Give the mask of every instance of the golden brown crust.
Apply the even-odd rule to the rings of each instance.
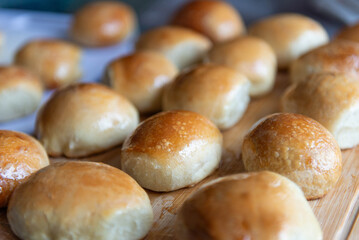
[[[212,48],[207,55],[206,60],[213,63],[222,64],[235,69],[249,78],[252,84],[251,91],[251,95],[260,95],[266,93],[272,89],[276,73],[277,63],[274,51],[265,41],[256,37],[247,36],[236,39],[229,42],[217,45]]]
[[[285,113],[269,115],[245,136],[242,148],[242,158],[246,170],[251,171],[267,170],[276,172],[287,177],[299,185],[302,189],[307,199],[315,199],[324,196],[330,189],[334,187],[340,176],[342,167],[342,158],[340,148],[331,133],[320,124],[314,120],[299,114]]]
[[[242,19],[238,12],[230,5],[223,1],[209,0],[198,0],[189,2],[186,4],[176,13],[172,23],[178,25],[185,27],[190,28],[203,34],[210,38],[212,41],[217,43],[230,40],[244,33],[245,29]]]
[[[320,73],[316,74],[310,75],[306,81],[294,84],[287,89],[282,98],[281,102],[282,110],[286,112],[290,112],[303,114],[312,118],[319,122],[330,131],[332,132],[339,116],[356,103],[359,103],[359,82],[356,80],[348,78],[346,75],[338,73]]]
[[[184,239],[191,240],[205,240],[214,239],[218,240],[237,239],[275,240],[280,239],[285,235],[285,239],[322,239],[322,235],[319,224],[314,215],[310,207],[299,188],[292,182],[276,173],[266,172],[238,174],[225,177],[215,180],[201,188],[186,200],[182,206],[177,216],[176,229],[176,239],[180,240]]]
[[[126,234],[127,237],[120,235],[126,239],[132,239],[144,237],[136,231],[148,231],[152,221],[152,211],[147,194],[132,178],[120,170],[102,163],[84,162],[64,161],[55,163],[43,169],[30,177],[27,182],[17,188],[10,201],[7,214],[12,230],[19,236],[35,239],[40,237],[62,239],[68,238],[81,239],[115,239],[114,234]],[[131,228],[120,231],[121,227],[128,227],[129,223],[135,225],[134,221],[138,225],[133,228],[134,233],[128,233]],[[121,221],[121,215],[127,215],[126,221]],[[147,219],[141,218],[143,212]],[[141,228],[145,225],[147,229]],[[127,236],[133,234],[132,238]]]
[[[151,50],[159,52],[163,54],[177,66],[181,69],[195,63],[200,60],[203,56],[210,48],[212,44],[209,39],[202,35],[190,29],[185,28],[177,26],[161,26],[163,27],[156,28],[142,34],[136,44],[136,50]]]
[[[338,40],[315,49],[305,54],[292,63],[290,70],[290,78],[293,83],[301,82],[306,80],[310,74],[325,72],[340,73],[344,73],[351,77],[358,78],[359,76],[359,44],[355,42],[343,40]]]
[[[169,160],[167,156],[171,153],[177,152],[184,148],[204,139],[208,139],[210,141],[221,138],[221,134],[216,126],[206,118],[199,114],[187,111],[170,111],[157,114],[143,121],[125,142],[122,149],[128,154],[132,152],[139,153],[144,153],[156,159],[160,163],[164,163]]]
[[[295,59],[306,52],[328,42],[329,38],[324,28],[319,23],[312,19],[303,15],[287,13],[283,13],[268,17],[257,22],[250,26],[249,30],[249,34],[263,39],[269,43],[276,53],[278,60],[278,66],[281,68],[286,68]]]
[[[81,56],[81,49],[74,45],[64,41],[55,39],[43,39],[41,40],[35,40],[26,44],[16,53],[15,60],[15,64],[25,67],[38,74],[46,87],[51,89],[70,84],[78,80],[81,76],[81,72],[79,67],[79,63]]]
[[[230,127],[237,122],[245,110],[249,101],[249,81],[245,76],[226,66],[210,64],[203,64],[183,73],[176,78],[174,82],[167,87],[164,94],[163,105],[164,110],[171,110],[178,109],[192,111],[199,113],[207,117],[221,129]]]
[[[69,86],[56,92],[42,108],[38,114],[36,125],[36,134],[39,139],[44,145],[49,155],[54,156],[81,157],[86,156],[104,151],[122,143],[127,135],[137,126],[138,120],[138,113],[134,106],[125,98],[103,85],[92,83],[84,83],[75,85]]]
[[[356,24],[345,28],[344,28],[337,34],[335,38],[338,39],[348,40],[358,42],[359,44],[359,23]]]
[[[134,30],[136,26],[136,19],[134,11],[127,5],[121,2],[109,1],[104,1],[100,2],[94,2],[86,5],[75,13],[71,28],[71,34],[74,39],[80,43],[89,46],[95,47],[111,45],[119,42],[131,34]]]
[[[0,91],[8,89],[14,87],[23,86],[37,92],[41,95],[43,91],[43,88],[42,83],[38,76],[24,68],[16,66],[0,66]]]
[[[161,103],[163,87],[173,80],[178,71],[176,67],[160,53],[149,51],[141,51],[115,60],[108,66],[105,74],[109,85],[117,92],[128,98],[138,108],[140,112],[153,112],[161,110]]]
[[[17,185],[25,181],[29,175],[50,164],[45,150],[37,140],[25,134],[18,132],[4,130],[0,130],[0,189],[1,187],[0,196],[0,207],[4,207],[7,206],[8,200],[13,191]]]

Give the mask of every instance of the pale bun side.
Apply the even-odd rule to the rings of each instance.
[[[43,93],[43,87],[40,78],[31,72],[23,68],[14,66],[2,66],[0,69],[0,122],[5,121],[12,120],[21,117],[25,116],[35,111],[40,104]]]
[[[318,122],[308,117],[302,115],[290,113],[279,113],[270,115],[263,120],[245,136],[242,147],[242,160],[247,171],[259,171],[266,170],[278,173],[287,177],[300,186],[308,200],[322,197],[334,188],[341,174],[342,166],[342,156],[338,144],[331,133]]]
[[[319,122],[331,132],[337,141],[341,149],[351,148],[359,144],[359,83],[357,79],[352,79],[344,74],[336,73],[323,73],[309,76],[307,80],[293,85],[286,90],[281,100],[282,111],[303,114],[312,118]]]
[[[279,14],[260,20],[249,27],[249,34],[264,39],[273,48],[276,54],[278,62],[278,67],[283,69],[289,67],[292,61],[296,59],[303,54],[322,45],[326,44],[329,40],[328,34],[320,23],[306,16],[298,14],[285,13],[283,14]]]
[[[173,63],[180,69],[182,69],[196,63],[202,59],[206,52],[210,49],[212,45],[209,39],[202,35],[190,29],[185,28],[177,26],[165,26],[157,28],[148,31],[141,35],[136,45],[136,50],[150,50],[157,51],[163,54]]]
[[[138,182],[143,187],[155,191],[164,192],[171,191],[190,186],[197,183],[212,173],[218,166],[221,158],[222,144],[222,135],[216,126],[203,116],[197,113],[186,111],[170,111],[157,114],[147,119],[139,125],[129,138],[123,144],[121,156],[121,168]]]
[[[290,79],[292,83],[297,83],[302,81],[306,81],[309,75],[317,73],[329,72],[334,73],[344,73],[350,77],[358,79],[359,77],[359,68],[357,67],[357,63],[359,60],[359,43],[354,42],[345,40],[337,40],[315,49],[305,54],[292,63],[290,70]]]
[[[21,47],[16,54],[14,59],[14,63],[29,69],[39,75],[45,86],[47,88],[51,89],[68,85],[79,80],[81,76],[80,62],[82,53],[81,49],[75,45],[71,43],[56,39],[40,39],[36,40],[32,40]]]
[[[237,10],[227,3],[223,1],[211,0],[198,0],[196,1],[191,1],[187,3],[180,9],[176,13],[172,21],[173,24],[189,28],[199,32],[206,36],[214,42],[217,43],[227,41],[239,36],[245,33],[245,27],[241,17]]]
[[[226,129],[231,127],[238,122],[247,108],[249,101],[249,94],[250,82],[245,76],[226,66],[209,64],[204,64],[196,67],[178,76],[165,90],[163,98],[163,107],[164,111],[177,109],[197,112],[210,119],[220,129]]]
[[[153,221],[153,213],[147,193],[129,176],[120,170],[101,163],[65,161],[53,164],[39,171],[30,177],[28,181],[18,187],[12,195],[7,212],[7,217],[13,232],[22,239],[68,239],[89,240],[102,239],[113,240],[117,239],[134,240],[143,238],[149,230]]]
[[[250,93],[251,96],[261,96],[271,91],[274,85],[277,68],[277,63],[274,51],[266,42],[259,38],[247,36],[245,37],[238,38],[231,41],[214,46],[208,53],[205,59],[206,62],[225,65],[234,69],[248,78],[251,82]]]
[[[37,117],[36,126],[36,135],[43,144],[49,155],[55,157],[63,155],[70,158],[77,157],[84,157],[107,150],[121,144],[124,140],[136,127],[139,121],[138,111],[128,100],[110,89],[102,85],[93,83],[84,83],[70,86],[55,92],[49,100],[40,110]]]
[[[218,240],[239,239],[274,240],[283,239],[290,240],[307,239],[320,240],[323,238],[320,226],[308,203],[299,187],[288,179],[272,172],[262,171],[264,172],[246,173],[232,175],[217,179],[205,185],[187,199],[178,212],[176,222],[176,239],[181,240],[199,240],[216,239]]]
[[[76,41],[86,46],[93,47],[98,47],[112,45],[122,41],[123,40],[134,32],[136,27],[136,17],[134,12],[131,7],[121,2],[109,1],[104,1],[100,2],[93,2],[86,5],[76,12],[71,24],[70,35]]]
[[[23,133],[5,130],[0,130],[0,204],[0,208],[7,206],[10,197],[14,189],[20,184],[27,180],[29,176],[38,170],[49,165],[49,160],[45,150],[41,144],[37,140],[30,136]]]
[[[129,99],[137,108],[142,113],[150,113],[162,110],[162,96],[164,87],[171,82],[178,73],[178,69],[167,59],[160,53],[152,51],[139,51],[127,56],[115,60],[108,65],[106,69],[104,79],[115,91]]]

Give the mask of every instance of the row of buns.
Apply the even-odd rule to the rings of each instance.
[[[43,147],[33,138],[16,132],[0,131],[0,152],[8,161],[3,169],[18,169],[21,173],[10,174],[16,181],[3,181],[2,207],[8,205],[7,215],[12,231],[22,239],[53,238],[96,239],[141,239],[151,229],[153,214],[148,196],[141,187],[154,191],[165,192],[193,186],[214,172],[220,164],[223,138],[220,130],[230,128],[240,119],[248,105],[250,97],[260,96],[272,90],[278,66],[285,69],[294,61],[289,71],[295,77],[306,72],[301,70],[296,75],[294,65],[310,65],[312,56],[316,64],[326,64],[316,52],[330,47],[335,50],[323,50],[325,55],[337,51],[355,55],[356,43],[339,41],[315,48],[328,42],[327,34],[318,23],[304,16],[288,14],[268,18],[269,26],[260,21],[248,29],[254,36],[236,38],[245,32],[241,19],[227,3],[201,0],[187,5],[180,10],[174,21],[178,26],[166,26],[151,30],[141,36],[136,45],[136,53],[115,60],[107,66],[103,79],[112,89],[99,84],[75,84],[57,90],[38,113],[35,132]],[[304,113],[310,117],[292,113],[273,114],[260,120],[249,130],[242,146],[242,159],[245,169],[253,173],[239,174],[215,180],[204,186],[187,200],[179,211],[176,224],[176,238],[181,239],[229,239],[233,238],[276,239],[283,235],[285,239],[323,239],[320,227],[306,200],[320,198],[334,188],[341,174],[342,162],[340,149],[357,145],[349,130],[356,118],[356,82],[342,72],[320,73],[329,71],[320,65],[317,75],[309,77],[311,71],[298,82],[292,78],[293,83],[283,96],[282,105],[284,111]],[[46,153],[54,157],[82,158],[106,151],[122,144],[121,156],[115,165],[122,170],[103,164],[80,161],[66,161],[50,165]],[[218,33],[214,24],[206,25],[199,21],[207,16],[222,16],[221,10],[227,12],[223,20],[234,19],[234,36]],[[102,3],[79,12],[78,15],[112,11]],[[151,113],[166,110],[139,123],[139,113]],[[185,21],[186,12],[198,9],[198,14]],[[342,65],[345,61],[327,58],[334,65]],[[86,41],[93,45],[98,39],[87,36]],[[185,69],[203,59],[204,63]],[[32,143],[31,151],[23,148]],[[11,71],[27,71],[16,67]],[[33,166],[27,153],[37,165]],[[279,39],[265,39],[275,35]],[[345,91],[349,95],[341,95],[339,91]],[[287,31],[297,25],[294,31]],[[15,154],[17,161],[11,161]],[[309,39],[311,44],[303,44]]]

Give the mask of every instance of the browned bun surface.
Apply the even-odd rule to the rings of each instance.
[[[35,74],[21,67],[13,66],[1,66],[0,69],[0,121],[6,121],[14,119],[25,116],[35,111],[39,105],[43,94],[43,88],[42,83],[39,77]]]
[[[341,174],[342,166],[342,157],[340,149],[332,134],[320,124],[316,121],[308,117],[302,115],[289,113],[272,114],[265,118],[247,134],[244,140],[242,148],[242,158],[246,171],[253,171],[268,170],[278,173],[287,177],[293,181],[301,187],[307,199],[315,199],[323,196],[334,187]]]
[[[126,240],[141,239],[146,235],[152,225],[153,214],[149,199],[145,191],[130,177],[120,170],[101,163],[65,161],[55,163],[39,171],[30,177],[28,181],[16,188],[8,206],[7,215],[11,228],[16,235],[22,239],[102,239],[113,240],[121,238]]]
[[[204,240],[213,239],[217,240],[240,239],[273,240],[283,239],[290,240],[305,239],[322,240],[322,234],[320,226],[302,192],[299,187],[287,178],[271,172],[264,171],[262,172],[237,174],[217,179],[205,185],[187,199],[182,206],[177,215],[176,228],[176,239],[181,240]]]
[[[244,33],[246,30],[241,17],[237,10],[227,3],[223,1],[211,0],[198,0],[196,1],[191,1],[185,4],[175,15],[172,22],[174,24],[193,29],[205,35],[216,43],[230,40]]]
[[[38,170],[50,164],[45,150],[39,142],[30,136],[23,133],[5,130],[0,130],[0,203],[0,207],[6,207],[9,199],[16,186],[23,182],[32,174]]]
[[[163,88],[172,81],[177,74],[178,70],[172,63],[161,54],[153,51],[139,51],[127,56],[117,59],[110,63],[106,70],[104,78],[107,83],[117,92],[129,99],[137,108],[142,113],[149,113],[159,111],[162,109],[162,100]]]
[[[195,184],[203,179],[213,172],[218,166],[221,157],[222,143],[222,135],[216,126],[209,120],[203,116],[197,113],[186,111],[170,111],[157,114],[147,119],[139,125],[129,138],[123,143],[121,158],[121,168],[135,179],[142,187],[156,191],[171,191]]]
[[[138,113],[135,107],[125,98],[107,87],[103,85],[92,83],[84,83],[75,85],[69,86],[54,93],[48,101],[40,110],[37,117],[36,126],[36,135],[43,144],[49,155],[55,157],[64,155],[71,158],[84,157],[104,151],[121,144],[124,140],[136,127],[139,121]]]
[[[81,76],[80,61],[82,53],[81,49],[75,45],[58,39],[40,39],[38,40],[34,40],[27,43],[19,49],[14,58],[15,64],[22,66],[29,69],[40,76],[46,87],[51,89],[68,85],[77,81]]]
[[[136,29],[136,17],[134,11],[127,5],[123,3],[114,1],[103,1],[99,2],[95,2],[89,3],[76,12],[73,19],[70,32],[73,39],[78,42],[87,46],[94,47],[106,46],[115,44],[121,41],[130,35]]]

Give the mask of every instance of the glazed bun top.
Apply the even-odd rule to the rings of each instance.
[[[136,109],[126,98],[103,85],[92,83],[81,83],[83,84],[72,85],[57,91],[53,94],[49,100],[40,110],[37,117],[36,128],[36,135],[43,144],[49,155],[53,156],[84,157],[107,150],[122,143],[127,136],[136,128],[139,120],[138,113]]]
[[[78,42],[87,46],[94,47],[105,46],[115,44],[127,37],[136,29],[136,17],[134,11],[128,6],[123,3],[114,1],[102,1],[100,2],[93,2],[86,5],[75,13],[70,32],[71,36]]]
[[[350,77],[354,78],[354,79],[359,77],[359,68],[357,67],[359,60],[359,43],[351,41],[343,40],[337,40],[315,49],[303,55],[292,63],[290,70],[290,80],[294,83],[305,81],[311,74],[318,73],[326,72],[335,73],[344,73]]]
[[[291,62],[303,54],[311,50],[328,42],[329,38],[327,32],[319,23],[312,19],[303,15],[297,14],[284,13],[268,17],[257,22],[250,26],[249,30],[249,34],[263,39],[269,43],[276,53],[278,61],[279,68],[287,68]]]
[[[180,69],[187,67],[199,61],[210,48],[212,45],[209,39],[203,35],[194,31],[190,29],[177,26],[165,26],[157,28],[148,31],[141,35],[136,45],[136,50],[150,50],[157,51],[163,54],[170,60]]]
[[[210,141],[216,141],[223,137],[217,127],[209,120],[200,114],[188,111],[181,111],[168,111],[157,114],[149,118],[142,122],[128,139],[124,143],[123,148],[128,152],[144,153],[163,161],[165,164],[168,160],[168,153],[178,152],[185,148],[189,145],[197,143],[201,145],[201,140],[206,139]],[[153,131],[153,129],[157,129],[157,131]],[[195,141],[199,139],[199,143]]]
[[[37,140],[30,136],[23,133],[5,130],[0,130],[0,203],[0,207],[6,206],[11,193],[18,184],[24,182],[29,175],[46,166],[49,165],[49,160],[45,150],[41,144]]]
[[[227,41],[232,39],[244,33],[246,30],[241,17],[234,7],[223,1],[211,0],[198,0],[196,1],[191,1],[186,4],[176,13],[172,23],[178,25],[192,29],[205,35],[216,43]]]
[[[250,239],[269,240],[288,239],[292,240],[297,239],[322,239],[322,234],[320,226],[302,192],[298,186],[288,179],[275,173],[265,171],[261,172],[238,174],[217,179],[205,185],[189,197],[182,206],[177,216],[176,233],[177,240],[197,240],[216,239],[220,240],[235,239]]]
[[[45,86],[51,89],[71,84],[77,81],[81,76],[81,70],[80,63],[82,55],[82,50],[77,46],[69,42],[58,39],[39,39],[28,42],[19,49],[14,58],[15,64],[22,66],[29,69],[40,76]]]
[[[21,67],[15,66],[0,66],[0,92],[9,89],[16,87],[21,87],[21,86],[29,90],[30,91],[38,92],[41,98],[42,93],[43,91],[43,87],[42,83],[40,79],[37,75],[26,69]]]

